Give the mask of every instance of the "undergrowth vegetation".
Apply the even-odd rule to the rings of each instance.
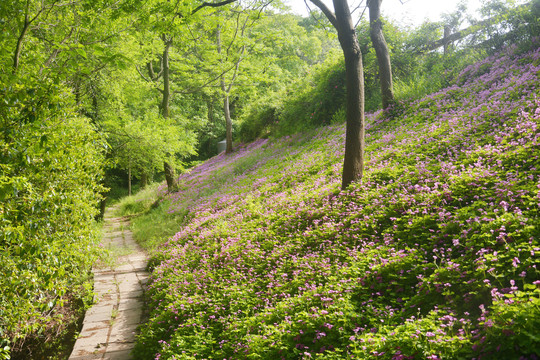
[[[345,126],[335,125],[271,141],[263,139],[242,147],[229,156],[219,155],[180,177],[179,192],[168,194],[161,188],[162,202],[157,212],[175,220],[177,233],[153,252],[153,273],[147,291],[151,318],[142,328],[135,353],[141,359],[472,359],[536,359],[540,354],[537,330],[540,326],[539,228],[540,192],[540,100],[539,95],[540,48],[523,54],[513,47],[464,69],[449,87],[420,99],[398,103],[391,120],[380,112],[369,116],[367,130],[366,171],[363,181],[339,192]],[[148,221],[152,212],[135,221]]]

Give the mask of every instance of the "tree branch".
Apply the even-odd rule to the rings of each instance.
[[[191,12],[191,15],[195,14],[197,12],[206,7],[212,7],[214,8],[226,5],[238,1],[236,0],[223,0],[225,1],[217,2],[218,3],[205,2],[200,5]]]
[[[415,50],[414,53],[418,54],[428,52],[443,46],[446,44],[454,42],[484,29],[492,25],[497,24],[503,21],[506,14],[506,12],[490,18],[482,20],[464,29],[460,30],[437,41],[426,44]],[[508,11],[532,11],[533,1],[525,4],[520,5],[512,9],[508,9]]]
[[[138,66],[135,66],[136,69],[139,74],[145,81],[150,82],[151,82],[150,79],[147,78],[140,70]]]
[[[150,79],[153,81],[157,80],[158,78],[155,73],[153,67],[152,61],[150,61],[147,63],[147,67]]]
[[[308,0],[311,2],[319,8],[325,15],[334,27],[337,29],[338,26],[336,17],[334,13],[320,0]]]
[[[206,87],[213,82],[219,79],[227,73],[232,70],[236,68],[236,64],[227,69],[223,71],[223,72],[207,81],[203,84],[192,90],[182,91],[174,91],[175,94],[190,94],[195,93],[201,90]]]
[[[227,89],[227,94],[231,92],[233,86],[236,79],[238,75],[240,64],[242,61],[243,60],[242,55],[244,54],[245,50],[245,46],[243,46],[242,49],[240,56],[236,63],[232,79],[231,80]]]
[[[489,26],[498,22],[498,17],[494,17],[479,22],[475,24],[464,29],[458,31],[437,41],[426,44],[413,52],[417,54],[428,52],[443,46],[448,43],[454,42],[474,33],[484,29],[485,27]]]
[[[39,70],[40,74],[41,74],[43,70],[49,66],[62,51],[60,47],[57,47],[50,55]],[[73,34],[74,28],[72,25],[69,32],[60,43],[60,45],[64,45],[71,37]]]

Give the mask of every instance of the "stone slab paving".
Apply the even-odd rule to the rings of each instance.
[[[114,209],[109,209],[105,215],[104,234],[102,245],[126,255],[120,256],[114,268],[93,268],[94,280],[95,304],[89,309],[85,315],[83,326],[70,356],[68,360],[132,360],[131,352],[134,346],[136,331],[143,318],[143,286],[147,281],[149,275],[146,271],[147,261],[147,256],[134,241],[131,233],[128,229],[129,221],[124,218],[115,218],[110,215]]]

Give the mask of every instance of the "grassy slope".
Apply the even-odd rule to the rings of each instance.
[[[367,170],[363,182],[340,194],[339,189],[344,137],[344,127],[327,127],[311,133],[270,141],[260,140],[230,155],[213,158],[180,178],[181,191],[166,198],[170,216],[181,214],[176,234],[155,252],[155,266],[148,290],[151,313],[149,323],[142,328],[137,351],[141,359],[339,359],[343,358],[424,359],[516,358],[540,354],[537,330],[540,326],[538,256],[540,188],[540,104],[539,93],[540,49],[524,55],[514,55],[511,50],[467,68],[451,87],[412,103],[402,104],[403,115],[392,120],[371,116],[367,132]]]

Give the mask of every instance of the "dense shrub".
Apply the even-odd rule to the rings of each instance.
[[[344,137],[344,126],[327,127],[273,141],[259,140],[226,157],[223,153],[180,177],[180,192],[166,196],[170,213],[183,213],[178,232],[154,254],[154,268],[148,288],[150,318],[138,338],[136,353],[139,358],[174,359],[406,359],[537,358],[540,347],[536,331],[540,326],[540,275],[537,267],[540,232],[539,102],[540,48],[523,55],[511,49],[466,68],[449,87],[422,99],[400,104],[401,117],[389,119],[377,114],[368,117],[365,178],[342,193],[339,189]]]
[[[59,349],[59,336],[76,314],[67,309],[81,308],[81,303],[90,300],[91,285],[88,281],[95,239],[93,219],[97,211],[102,170],[104,144],[88,120],[74,113],[71,95],[61,87],[43,80],[39,82],[19,76],[16,84],[6,75],[0,79],[0,114],[2,121],[0,129],[0,248],[0,357],[4,358],[10,353],[15,358],[37,358],[33,347]]]
[[[279,125],[276,132],[281,135],[294,133],[308,129],[330,124],[329,122],[335,112],[344,106],[345,100],[345,72],[343,59],[339,57],[331,61],[315,73],[312,80],[313,86],[306,86],[303,91],[299,90],[292,96],[284,101],[283,107],[279,114]]]

